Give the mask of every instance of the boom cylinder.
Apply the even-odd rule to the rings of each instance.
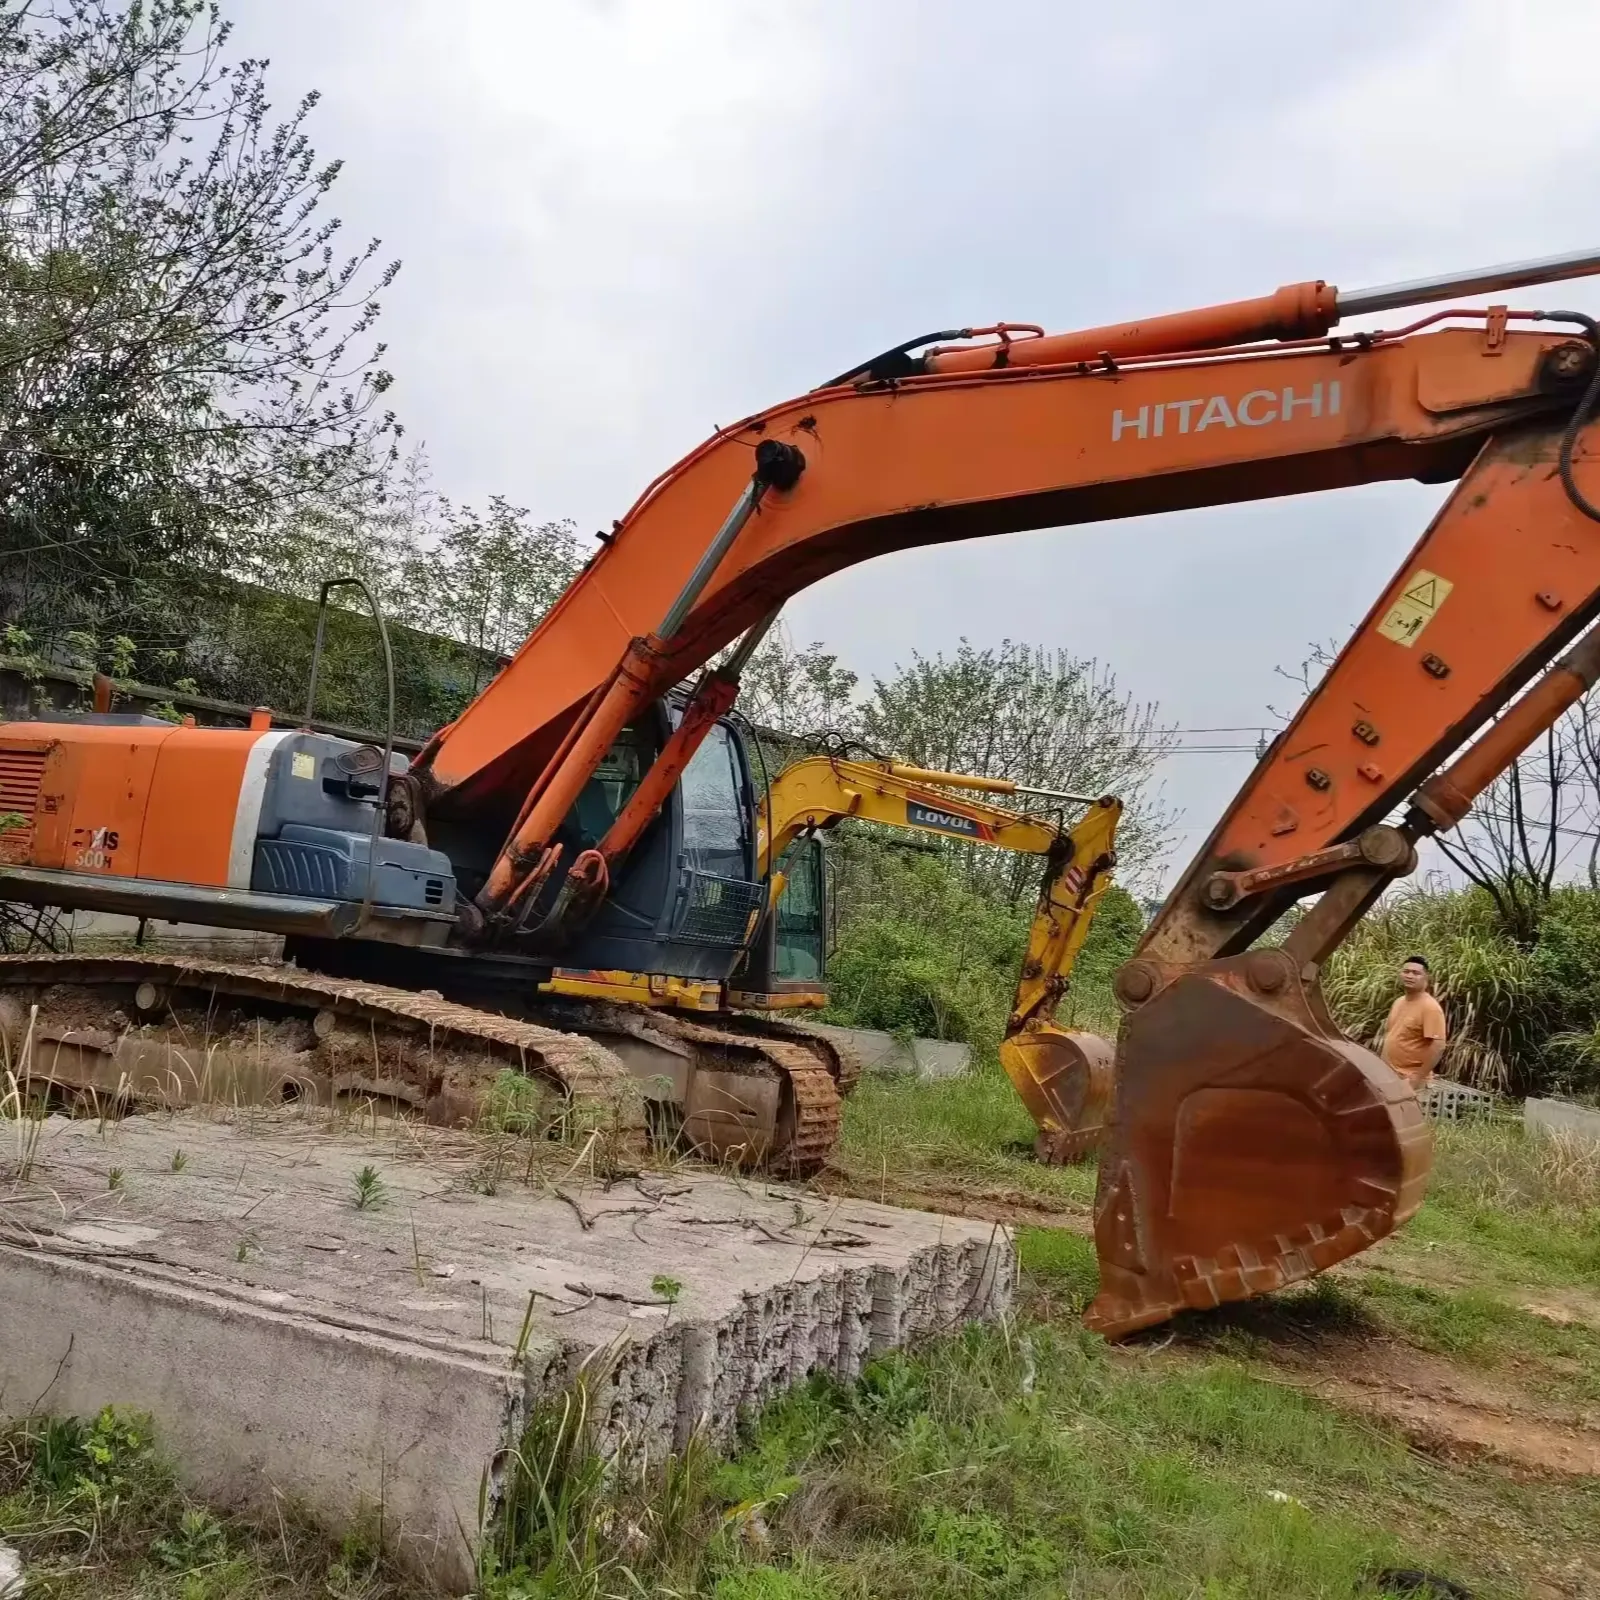
[[[1320,280],[1284,286],[1270,295],[1136,321],[1040,337],[930,349],[920,362],[922,372],[939,374],[1085,362],[1111,362],[1143,356],[1196,351],[1274,339],[1289,340],[1320,337],[1344,319],[1402,307],[1600,274],[1600,250],[1592,249],[1344,292]]]
[[[921,361],[924,372],[941,374],[1002,368],[1127,359],[1143,355],[1206,349],[1272,338],[1287,340],[1324,334],[1336,319],[1336,291],[1321,280],[1282,287],[1272,295],[1130,322],[1053,335],[932,350]]]

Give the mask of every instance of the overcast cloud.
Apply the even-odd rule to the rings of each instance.
[[[377,234],[406,263],[383,314],[398,407],[445,492],[462,499],[497,493],[588,531],[608,524],[658,471],[721,423],[807,388],[861,357],[925,329],[1010,318],[1062,329],[1241,297],[1314,276],[1350,287],[1600,244],[1592,175],[1600,168],[1600,6],[1593,0],[1345,0],[1335,8],[1230,0],[1094,5],[1036,0],[229,0],[240,48],[271,57],[278,99],[324,91],[312,128],[320,153],[346,159],[334,206],[355,235]],[[839,575],[794,600],[785,617],[797,640],[824,639],[861,673],[885,672],[910,652],[1011,637],[1098,656],[1187,729],[1261,723],[1283,688],[1272,669],[1358,620],[1443,496],[1437,487],[1387,486],[905,553]],[[1193,846],[1249,768],[1248,756],[1189,753],[1167,762],[1168,795],[1185,809]],[[1541,292],[1596,310],[1600,282]]]

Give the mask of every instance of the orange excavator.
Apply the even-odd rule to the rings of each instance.
[[[377,1073],[371,1031],[398,1018],[416,1025],[412,1088],[426,1108],[449,1100],[449,1046],[510,1054],[581,1102],[614,1087],[610,1057],[587,1038],[476,1009],[464,1000],[587,949],[587,965],[667,972],[731,961],[766,901],[737,818],[740,776],[723,734],[743,663],[789,596],[844,566],[911,546],[1404,478],[1455,485],[1445,504],[1189,865],[1115,983],[1124,1018],[1094,1219],[1102,1283],[1086,1320],[1112,1336],[1308,1277],[1390,1233],[1422,1203],[1431,1143],[1413,1095],[1378,1058],[1340,1035],[1318,990],[1319,968],[1386,886],[1415,866],[1417,840],[1458,823],[1487,784],[1588,689],[1600,667],[1600,442],[1600,324],[1576,311],[1440,309],[1386,331],[1335,332],[1352,319],[1596,273],[1600,251],[1348,293],[1318,281],[1207,309],[1060,335],[1005,324],[918,337],[716,434],[651,483],[507,668],[410,763],[307,733],[158,728],[112,717],[0,729],[0,808],[24,819],[5,834],[0,894],[17,899],[270,927],[288,934],[294,974],[211,973],[210,1010],[267,1016],[300,1054],[342,1041],[347,1074]],[[737,1125],[744,1106],[772,1088],[757,1122],[800,1171],[832,1135],[840,1084],[809,1045],[766,1038],[740,1059],[737,1030],[717,1028],[697,1058],[684,1120]],[[121,1049],[192,980],[130,959],[123,969],[13,957],[8,1038],[42,1024],[56,992],[117,994],[116,1009],[62,1048]],[[1317,897],[1281,948],[1256,945],[1287,906]],[[663,696],[698,672],[696,688],[676,711]]]

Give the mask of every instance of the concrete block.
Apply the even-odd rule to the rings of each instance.
[[[835,1040],[859,1060],[864,1072],[884,1075],[913,1074],[927,1080],[956,1076],[969,1070],[972,1051],[967,1043],[916,1038],[907,1041],[887,1031],[843,1027],[806,1022],[807,1029]]]
[[[219,1502],[264,1505],[281,1492],[336,1532],[382,1506],[385,1537],[415,1572],[457,1590],[471,1585],[481,1485],[494,1506],[505,1462],[532,1408],[556,1396],[588,1362],[599,1444],[661,1455],[699,1430],[726,1441],[742,1409],[760,1406],[815,1370],[852,1378],[872,1355],[1008,1309],[1016,1268],[1009,1234],[993,1226],[689,1171],[644,1174],[605,1187],[562,1154],[559,1180],[498,1170],[480,1138],[380,1120],[357,1133],[321,1112],[193,1111],[100,1123],[48,1118],[27,1174],[17,1174],[8,1137],[0,1169],[13,1183],[0,1219],[0,1414],[90,1414],[109,1404],[149,1413],[192,1487]],[[383,1204],[359,1210],[353,1175],[369,1164],[381,1175]],[[670,1306],[654,1286],[662,1274],[683,1286]]]
[[[1561,1100],[1529,1098],[1524,1104],[1524,1126],[1531,1132],[1575,1135],[1600,1145],[1600,1111]]]

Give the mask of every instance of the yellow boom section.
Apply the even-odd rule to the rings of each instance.
[[[1016,994],[1000,1050],[1000,1060],[1040,1130],[1037,1149],[1042,1158],[1058,1162],[1084,1153],[1098,1144],[1112,1088],[1112,1045],[1096,1036],[1060,1028],[1054,1017],[1115,862],[1114,842],[1123,806],[1117,798],[1050,794],[1045,798],[1088,805],[1073,827],[971,798],[972,794],[1039,796],[1007,780],[934,771],[899,764],[817,756],[794,762],[777,776],[757,818],[757,868],[765,875],[796,837],[853,818],[1041,855],[1047,859]],[[782,874],[773,875],[772,901],[782,895]]]

